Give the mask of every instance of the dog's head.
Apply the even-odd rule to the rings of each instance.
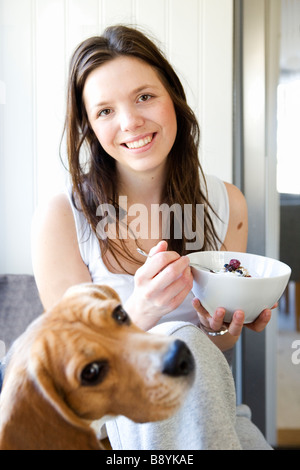
[[[7,384],[13,380],[12,376],[18,371],[23,377],[23,384],[26,375],[33,381],[41,396],[67,420],[74,420],[74,416],[80,420],[95,420],[107,415],[124,415],[137,422],[154,421],[169,418],[178,408],[193,380],[194,361],[190,351],[183,342],[167,337],[144,332],[134,325],[121,305],[118,295],[109,287],[92,284],[84,284],[69,289],[61,300],[51,311],[47,312],[34,322],[16,344],[7,371]],[[21,394],[23,387],[18,387]]]
[[[181,404],[186,390],[190,386],[193,375],[194,363],[192,355],[184,343],[164,336],[158,336],[142,331],[133,324],[121,304],[118,295],[110,287],[85,284],[68,290],[60,304],[49,315],[47,330],[34,346],[34,356],[40,367],[44,367],[55,382],[55,386],[71,409],[81,418],[93,420],[107,414],[112,415],[122,414],[133,420],[140,422],[160,420],[169,417]]]

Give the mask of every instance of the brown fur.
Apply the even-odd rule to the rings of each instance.
[[[130,322],[120,323],[113,318],[112,313],[120,303],[120,299],[114,291],[108,287],[91,284],[84,284],[68,290],[62,300],[50,311],[45,313],[32,323],[23,335],[14,343],[5,375],[0,401],[0,449],[101,449],[101,445],[90,425],[92,421],[97,420],[106,415],[124,415],[137,422],[155,421],[168,418],[177,410],[182,401],[183,393],[189,386],[191,376],[171,377],[161,373],[162,360],[173,339],[143,332]],[[97,385],[82,385],[80,378],[81,371],[88,364],[96,360],[107,361],[108,371],[103,380]]]

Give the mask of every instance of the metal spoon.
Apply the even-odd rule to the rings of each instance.
[[[215,273],[217,272],[207,267],[205,267],[201,265],[196,263],[191,263],[190,261],[190,266],[193,267],[203,269],[213,273]],[[149,254],[148,254],[143,250],[139,248],[137,248],[137,251],[142,255],[146,257],[149,257]]]
[[[191,263],[190,261],[190,266],[193,267],[208,271],[212,273],[217,273],[215,274],[219,273],[215,271],[210,268],[203,266],[197,263]]]
[[[144,256],[147,257],[149,257],[149,254],[148,254],[143,250],[138,247],[136,248],[138,252],[139,253]]]

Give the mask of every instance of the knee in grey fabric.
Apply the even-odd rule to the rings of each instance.
[[[251,418],[251,411],[249,407],[243,404],[238,406],[236,412],[236,430],[243,450],[274,450],[267,442],[265,438],[259,429],[252,423]]]
[[[195,356],[196,366],[196,375],[194,385],[189,392],[183,405],[177,413],[169,419],[161,422],[154,423],[136,424],[126,418],[122,417],[107,423],[108,435],[113,449],[148,450],[188,450],[211,449],[242,449],[235,428],[235,394],[233,378],[227,362],[222,353],[212,343],[201,330],[194,325],[183,322],[171,322],[158,325],[150,331],[154,333],[172,335],[186,342]]]
[[[196,374],[195,381],[180,410],[171,418],[162,422],[137,424],[124,417],[119,417],[107,423],[107,431],[113,449],[118,450],[216,450],[220,449],[241,450],[271,450],[263,435],[251,421],[251,413],[248,407],[244,405],[236,407],[235,387],[230,367],[223,354],[212,343],[201,330],[194,325],[183,322],[170,322],[155,326],[150,332],[158,334],[172,335],[186,342],[195,356],[196,366]]]

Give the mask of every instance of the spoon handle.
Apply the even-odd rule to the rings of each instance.
[[[215,272],[209,268],[202,266],[196,263],[190,263],[190,266],[193,267],[203,269],[211,272]],[[141,248],[137,247],[137,252],[146,257],[149,257],[149,254],[148,254],[143,250]]]
[[[139,253],[144,256],[147,257],[149,256],[145,251],[137,247],[136,250],[137,248],[138,253]]]
[[[210,272],[215,273],[215,271],[209,268],[196,263],[190,263],[190,266],[193,267],[202,269]]]

